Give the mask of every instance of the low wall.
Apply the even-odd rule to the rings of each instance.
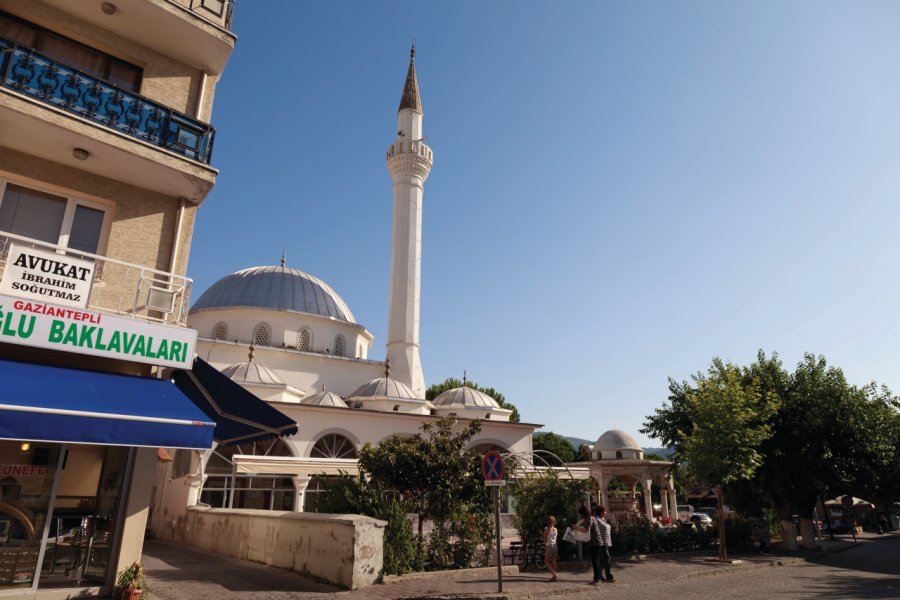
[[[178,528],[167,531],[164,537],[183,544],[233,557],[289,569],[321,578],[349,589],[356,589],[373,584],[381,578],[383,565],[383,535],[386,522],[358,515],[341,515],[257,510],[192,507],[187,510]]]

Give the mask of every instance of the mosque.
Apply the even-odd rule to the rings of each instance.
[[[298,423],[300,432],[290,437],[275,437],[267,441],[218,447],[210,452],[176,451],[171,462],[158,464],[154,504],[156,516],[176,514],[188,506],[203,504],[215,507],[302,511],[315,509],[317,495],[330,475],[356,471],[356,455],[366,442],[376,443],[395,435],[414,435],[423,424],[451,414],[462,420],[482,419],[482,430],[474,444],[514,452],[530,452],[532,432],[540,425],[510,422],[511,411],[500,406],[493,398],[470,387],[453,388],[428,402],[419,349],[420,275],[424,184],[432,167],[433,155],[422,134],[423,115],[413,49],[398,111],[397,138],[387,146],[386,161],[393,183],[393,212],[387,352],[384,360],[370,360],[374,337],[355,317],[345,300],[322,279],[286,264],[247,268],[219,279],[194,302],[188,317],[188,326],[198,331],[197,356]],[[151,528],[172,526],[169,519],[151,518]]]
[[[171,461],[158,462],[150,529],[162,537],[171,537],[187,507],[202,506],[303,512],[316,510],[317,501],[331,478],[342,472],[356,474],[358,453],[365,443],[376,444],[394,435],[415,435],[423,424],[451,415],[461,420],[480,419],[483,425],[474,447],[521,454],[532,452],[532,434],[540,425],[510,421],[511,411],[500,406],[492,397],[466,386],[446,391],[428,402],[419,351],[420,273],[424,184],[432,167],[433,155],[422,134],[423,115],[413,49],[398,111],[397,138],[387,146],[386,161],[393,183],[392,244],[387,348],[385,360],[370,360],[374,337],[356,318],[345,300],[322,279],[286,264],[250,267],[220,278],[195,301],[188,315],[188,326],[198,331],[197,357],[299,424],[299,432],[287,438],[274,435],[268,441],[220,445],[210,451],[176,450]],[[608,504],[607,484],[615,478],[627,480],[631,489],[627,510],[641,510],[653,518],[649,495],[637,502],[637,488],[650,489],[651,481],[671,490],[661,464],[643,460],[641,448],[626,433],[613,431],[601,435],[589,462],[570,465],[584,477],[592,476],[600,483],[594,498]],[[663,513],[674,512],[674,491],[663,495]]]

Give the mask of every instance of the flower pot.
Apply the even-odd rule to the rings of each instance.
[[[141,595],[143,590],[140,588],[120,588],[118,592],[118,598],[121,600],[140,600]]]

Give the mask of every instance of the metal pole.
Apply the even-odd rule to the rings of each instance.
[[[498,581],[498,593],[503,593],[502,572],[501,534],[500,515],[499,487],[494,487],[493,490],[495,514],[496,542],[497,579]]]

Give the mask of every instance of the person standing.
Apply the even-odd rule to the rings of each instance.
[[[597,515],[595,519],[599,533],[599,538],[600,544],[598,550],[598,560],[599,564],[598,571],[602,569],[605,575],[605,579],[601,574],[600,581],[604,580],[609,583],[616,581],[611,573],[611,562],[610,549],[612,545],[611,538],[611,526],[606,519],[606,511],[605,507],[599,507],[597,511]]]
[[[552,575],[550,582],[557,581],[558,569],[557,563],[558,551],[557,539],[558,533],[556,526],[556,520],[554,516],[549,516],[548,521],[543,533],[545,559],[545,563],[550,570]]]
[[[595,587],[602,581],[600,562],[600,548],[601,536],[599,526],[595,517],[588,512],[587,508],[583,506],[579,508],[579,514],[582,518],[576,528],[582,531],[587,531],[591,534],[588,543],[588,549],[593,571],[593,578],[592,583]]]

